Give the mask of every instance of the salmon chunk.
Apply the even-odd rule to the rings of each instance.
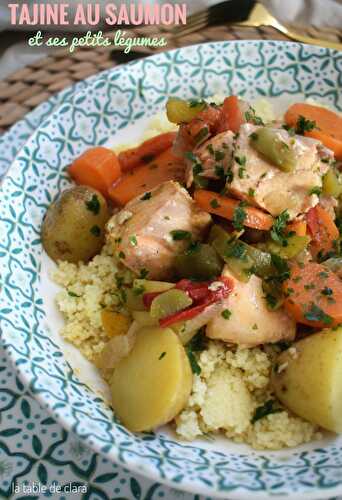
[[[296,323],[282,308],[275,311],[270,311],[267,307],[262,288],[262,281],[259,277],[252,275],[248,282],[241,282],[232,275],[226,266],[223,271],[223,275],[233,280],[234,286],[233,290],[227,299],[225,299],[223,309],[228,309],[229,313],[226,315],[219,314],[207,324],[206,335],[212,339],[216,339],[246,347],[252,347],[266,343],[272,343],[285,340],[289,341],[294,339],[296,331]]]
[[[240,127],[240,132],[236,142],[232,167],[233,180],[227,186],[234,195],[242,199],[246,199],[251,203],[265,210],[273,216],[277,216],[286,209],[290,216],[290,220],[307,211],[318,203],[318,196],[310,193],[313,187],[322,187],[322,177],[328,169],[327,161],[334,157],[332,152],[328,150],[318,141],[309,137],[291,136],[285,129],[273,129],[282,141],[294,149],[297,159],[293,172],[284,172],[270,162],[253,148],[251,144],[251,134],[260,128],[251,124],[245,124]]]
[[[211,222],[211,218],[209,214],[199,209],[185,189],[175,182],[170,181],[162,184],[150,192],[140,196],[129,202],[123,210],[111,218],[107,225],[107,238],[114,246],[115,252],[126,266],[137,274],[144,272],[149,279],[155,279],[159,280],[172,279],[175,271],[175,257],[189,246],[191,240],[200,241],[205,236]]]
[[[194,169],[198,168],[198,175],[202,177],[216,179],[224,178],[231,165],[232,159],[234,136],[233,132],[229,131],[225,131],[216,135],[208,140],[202,145],[194,150],[192,155],[187,158],[186,184],[189,188],[193,183]]]

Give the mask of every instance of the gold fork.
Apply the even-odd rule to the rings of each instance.
[[[341,43],[300,35],[300,34],[289,29],[282,24],[261,4],[256,2],[245,21],[232,23],[235,25],[249,27],[272,27],[282,33],[291,39],[302,43],[316,45],[342,51],[342,45]],[[174,38],[179,38],[204,28],[211,24],[213,24],[210,19],[210,9],[215,9],[215,4],[213,7],[190,16],[188,24],[183,27],[176,27],[171,30]],[[221,9],[221,15],[215,21],[215,23],[219,22],[221,23],[225,21],[224,15]],[[227,4],[226,11],[229,17],[228,11],[230,2],[226,2]]]

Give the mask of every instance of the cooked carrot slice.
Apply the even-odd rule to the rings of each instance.
[[[314,256],[316,256],[320,253],[325,254],[334,249],[334,242],[339,238],[339,231],[330,213],[328,212],[319,205],[317,205],[309,210],[306,216],[309,234],[312,239],[310,246],[310,248]]]
[[[143,193],[148,192],[160,184],[166,181],[172,180],[180,182],[184,182],[185,174],[185,166],[182,160],[175,156],[170,148],[155,158],[155,160],[147,164],[141,164],[123,175],[109,190],[109,195],[113,202],[120,206],[124,206],[127,202]]]
[[[291,274],[290,278],[284,282],[284,290],[287,295],[284,304],[288,312],[295,318],[297,322],[320,328],[335,326],[342,322],[342,281],[332,272],[321,264],[310,262],[303,265],[295,264],[290,267]]]
[[[286,124],[292,127],[295,127],[300,116],[315,122],[317,128],[310,131],[305,131],[305,135],[319,139],[327,147],[333,150],[336,158],[338,159],[342,159],[342,117],[332,111],[319,106],[302,103],[298,103],[291,106],[285,114],[285,118]]]
[[[244,121],[242,113],[239,106],[239,102],[238,97],[233,95],[226,98],[223,103],[222,109],[221,120],[218,132],[230,130],[236,133],[239,131],[240,127]]]
[[[295,221],[287,225],[287,232],[292,232],[296,233],[297,236],[305,236],[307,232],[307,225],[306,221],[302,220],[300,221]]]
[[[125,172],[130,170],[141,164],[150,162],[157,156],[171,147],[176,136],[176,132],[169,132],[167,133],[163,133],[145,141],[137,147],[120,152],[118,156],[122,171]]]
[[[242,204],[238,200],[232,199],[207,190],[196,190],[194,194],[194,198],[196,202],[203,210],[220,216],[229,220],[234,220],[234,216],[236,215],[236,209]],[[243,208],[245,214],[245,218],[242,223],[244,225],[251,228],[262,230],[268,230],[272,227],[274,220],[271,216],[256,208],[247,206]]]
[[[103,147],[93,147],[86,151],[72,163],[68,170],[76,183],[85,185],[96,189],[101,192],[104,196],[108,197],[108,190],[112,185],[121,176],[121,168],[116,154],[110,149]]]

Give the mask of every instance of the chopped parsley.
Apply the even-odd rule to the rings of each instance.
[[[152,195],[151,192],[146,192],[140,199],[143,201],[149,200],[150,199]]]
[[[248,192],[248,196],[250,197],[254,197],[255,195],[255,190],[253,188],[249,188]]]
[[[90,230],[91,234],[95,236],[95,237],[99,237],[101,234],[101,230],[99,226],[97,225],[93,225],[95,226],[92,226]]]
[[[249,137],[252,139],[250,140],[257,140],[258,138],[258,134],[256,132],[252,132]]]
[[[193,373],[198,375],[201,373],[201,369],[197,361],[196,357],[194,353],[203,351],[206,347],[207,344],[203,329],[200,329],[198,332],[190,341],[186,346],[186,351],[191,367]]]
[[[321,294],[326,296],[330,296],[333,295],[333,291],[332,289],[328,287],[324,287],[321,291]]]
[[[270,234],[272,239],[277,243],[284,247],[288,245],[287,236],[285,233],[286,226],[289,219],[289,214],[287,210],[284,210],[275,220],[271,229],[271,230]]]
[[[179,241],[187,239],[191,239],[191,232],[184,230],[172,230],[170,233],[174,241]]]
[[[258,116],[256,115],[255,111],[251,106],[248,111],[245,112],[245,117],[246,121],[254,124],[255,125],[264,125],[264,123],[262,119]]]
[[[278,299],[276,296],[266,292],[265,299],[267,303],[270,308],[271,309],[275,309],[278,304]]]
[[[73,292],[68,290],[68,292],[67,292],[70,297],[73,297],[78,298],[82,296],[76,294],[76,293]]]
[[[245,245],[243,242],[239,241],[234,241],[228,248],[225,252],[225,256],[229,258],[231,257],[236,259],[243,260],[245,259],[247,254],[247,250]]]
[[[319,307],[316,304],[312,303],[310,307],[306,313],[304,315],[305,318],[310,321],[317,322],[322,322],[327,325],[331,324],[333,320],[331,316],[328,315]]]
[[[123,251],[120,251],[118,255],[120,259],[125,259],[125,255]]]
[[[149,273],[150,272],[146,269],[144,268],[140,270],[140,276],[139,274],[140,279],[146,279]]]
[[[219,165],[215,165],[215,175],[221,179],[224,179],[225,175],[224,169],[223,167]]]
[[[192,108],[200,106],[202,108],[206,107],[207,105],[207,103],[202,99],[190,99],[188,102],[190,108]]]
[[[145,291],[145,287],[141,285],[140,286],[136,286],[132,288],[133,295],[137,296],[142,295],[143,295]]]
[[[214,154],[215,161],[220,161],[224,159],[225,155],[225,153],[224,152],[220,150],[216,150]]]
[[[161,353],[158,359],[159,360],[163,359],[166,355],[166,352],[165,351]]]
[[[263,405],[256,408],[254,415],[251,421],[252,424],[265,417],[268,415],[276,413],[283,411],[281,408],[278,408],[274,405],[276,405],[276,401],[272,400],[268,400]]]
[[[138,245],[137,239],[135,235],[133,235],[129,237],[129,239],[130,245],[134,247]]]
[[[244,208],[245,205],[242,201],[234,210],[232,223],[234,228],[239,231],[243,229],[244,224],[243,224],[247,216],[246,212]]]
[[[258,329],[258,325],[255,323],[252,327],[253,330],[257,330]]]
[[[318,128],[315,121],[307,120],[304,116],[300,115],[297,121],[296,126],[296,133],[299,134],[303,134],[307,131],[311,131]]]
[[[235,160],[240,166],[245,167],[246,163],[247,159],[246,161],[246,156],[235,156]]]
[[[89,201],[86,201],[86,205],[87,209],[93,213],[94,215],[98,215],[100,211],[101,206],[97,195],[95,193]]]
[[[232,313],[231,312],[229,309],[226,309],[222,311],[221,316],[226,320],[228,320],[231,316]]]
[[[213,156],[215,155],[215,152],[212,144],[211,143],[207,145],[207,149],[209,153]]]
[[[322,193],[322,188],[318,186],[314,186],[314,187],[310,189],[309,194],[310,195],[314,195],[314,194],[318,196],[320,196]]]
[[[217,200],[218,199],[212,199],[210,202],[211,207],[215,209],[220,207],[221,206]]]
[[[286,260],[275,254],[271,254],[271,262],[275,269],[277,274],[273,278],[273,279],[277,278],[277,281],[282,282],[286,280],[290,277],[290,269],[288,265]]]

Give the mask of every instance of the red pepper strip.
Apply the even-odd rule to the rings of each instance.
[[[149,310],[154,299],[155,298],[163,292],[151,292],[143,294],[143,303],[146,308],[147,309]]]
[[[208,293],[208,288],[209,282],[194,282],[187,279],[183,279],[177,283],[175,287],[177,289],[187,292],[190,297],[193,301],[198,301],[207,297]]]
[[[167,327],[173,324],[181,321],[185,321],[191,319],[196,316],[200,313],[208,306],[214,303],[227,297],[233,288],[233,281],[229,279],[224,277],[220,277],[219,279],[208,282],[207,287],[207,296],[202,303],[188,308],[182,311],[176,313],[165,318],[159,320],[160,327]],[[221,282],[223,286],[222,286],[216,290],[211,290],[208,288],[212,283],[217,281]],[[188,291],[188,292],[190,296],[190,291]]]

